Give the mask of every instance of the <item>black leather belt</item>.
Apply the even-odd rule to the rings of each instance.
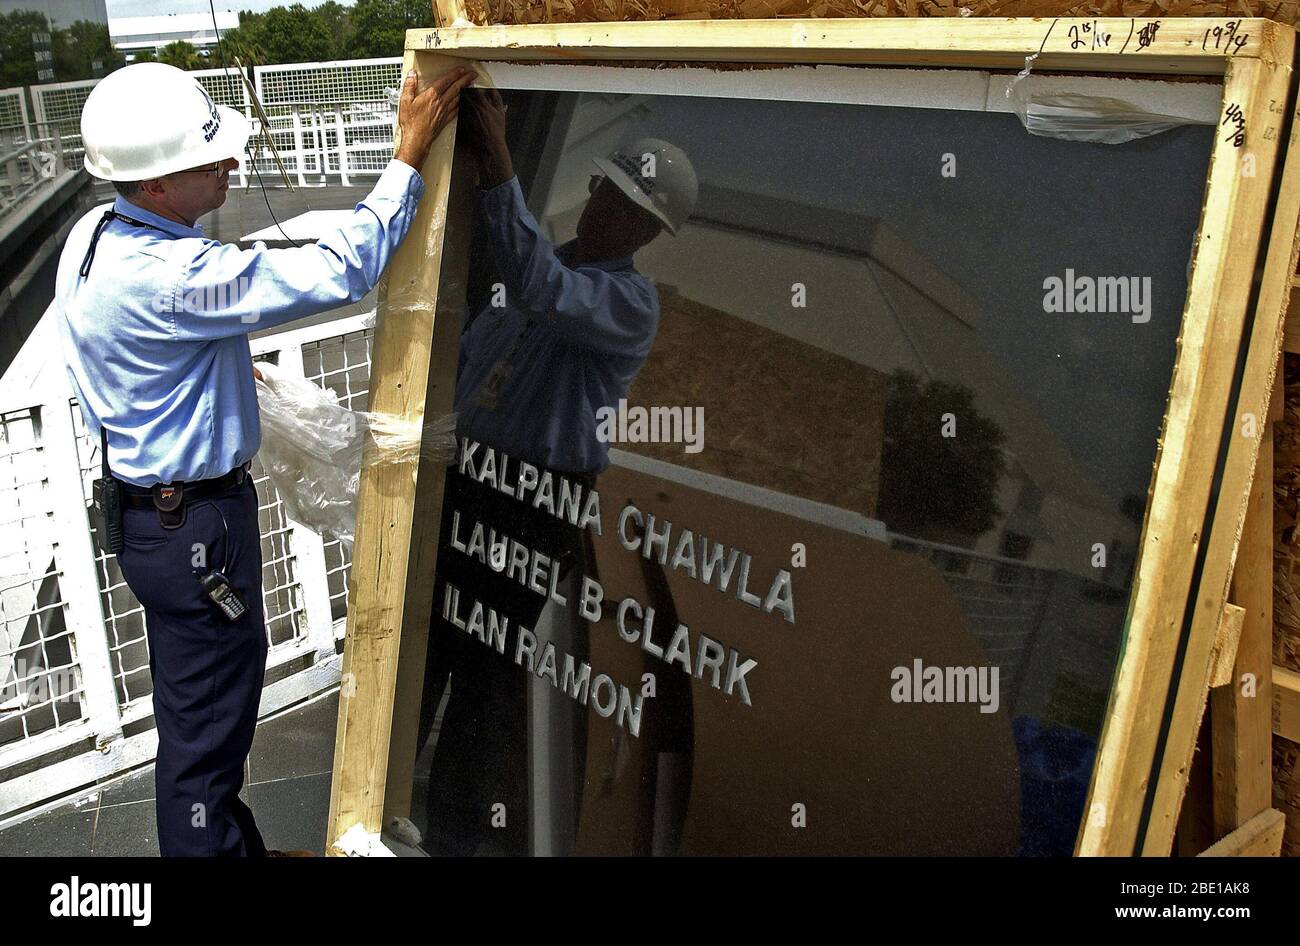
[[[176,484],[165,484],[169,486],[180,486],[180,492],[184,503],[194,502],[226,492],[242,484],[248,474],[250,464],[246,463],[219,477]],[[123,488],[125,505],[131,508],[156,508],[153,488],[140,486],[123,482]]]

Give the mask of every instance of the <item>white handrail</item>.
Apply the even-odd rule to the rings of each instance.
[[[24,736],[0,747],[0,818],[150,761],[153,750],[152,733],[124,737],[124,728],[152,716],[152,701],[145,695],[119,697],[118,680],[123,671],[111,649],[98,569],[107,567],[91,543],[81,466],[74,423],[73,392],[58,350],[54,307],[50,306],[0,381],[0,414],[29,412],[40,418],[39,456],[49,488],[59,497],[50,526],[56,541],[57,603],[71,638],[80,697],[80,715],[56,728]],[[281,528],[285,576],[276,582],[289,593],[289,605],[275,618],[268,610],[268,621],[294,615],[296,631],[288,641],[274,645],[268,655],[268,669],[291,665],[298,668],[264,692],[263,715],[337,685],[340,665],[334,646],[338,632],[323,539],[290,519]],[[256,357],[278,352],[280,364],[295,373],[304,373],[303,347],[355,335],[373,326],[373,312],[263,335],[249,341]],[[5,773],[92,738],[94,749],[6,781]],[[263,501],[278,499],[273,492],[263,492]],[[70,491],[83,501],[65,501]],[[120,602],[123,588],[111,596]],[[119,608],[116,621],[126,617]]]

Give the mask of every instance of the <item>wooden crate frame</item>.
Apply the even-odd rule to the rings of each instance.
[[[838,19],[678,21],[456,27],[407,31],[404,70],[415,67],[425,82],[453,67],[476,61],[592,62],[597,61],[819,63],[1018,69],[1036,53],[1035,69],[1090,72],[1223,75],[1222,121],[1215,135],[1178,348],[1117,670],[1076,849],[1084,855],[1168,854],[1223,626],[1241,625],[1222,618],[1279,353],[1300,208],[1300,148],[1283,165],[1284,143],[1295,144],[1295,32],[1290,26],[1254,18],[1100,18]],[[435,463],[369,466],[362,478],[328,829],[332,854],[360,847],[336,844],[346,831],[374,843],[388,818],[407,815],[437,544],[437,531],[412,525],[439,521],[444,473]],[[418,419],[450,412],[469,242],[469,184],[464,173],[452,180],[455,126],[441,133],[422,172],[427,190],[411,233],[392,262],[381,297],[373,356],[371,409]],[[455,0],[438,0],[440,23],[453,23],[463,14]]]

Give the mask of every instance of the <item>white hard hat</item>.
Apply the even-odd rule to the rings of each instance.
[[[674,236],[693,211],[698,196],[698,181],[691,162],[680,148],[660,139],[646,137],[614,150],[607,158],[592,159],[605,176],[636,204],[654,215]]]
[[[85,149],[84,166],[92,176],[111,181],[141,181],[235,157],[241,154],[252,130],[248,119],[229,107],[216,104],[195,79],[177,67],[151,62],[129,65],[108,75],[96,85],[85,102],[81,118],[81,132]]]

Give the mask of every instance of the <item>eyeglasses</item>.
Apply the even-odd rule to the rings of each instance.
[[[215,164],[173,172],[178,174],[199,173],[220,173],[224,162],[216,162]]]

